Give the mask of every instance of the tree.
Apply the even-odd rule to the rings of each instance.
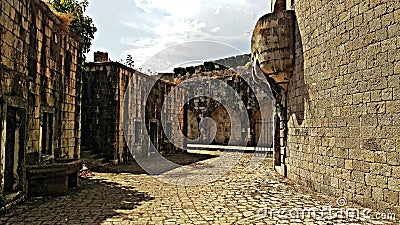
[[[194,74],[195,72],[195,67],[191,66],[189,67],[187,67],[186,70],[189,74]]]
[[[206,72],[215,70],[215,66],[214,62],[204,62],[204,67]]]
[[[94,35],[97,30],[93,23],[93,19],[88,16],[84,15],[89,4],[89,0],[49,0],[49,2],[56,11],[60,13],[64,13],[69,15],[73,18],[70,25],[70,29],[76,33],[82,38],[83,42],[83,53],[86,53],[90,51],[90,49]]]
[[[177,67],[179,68],[174,68],[174,76],[175,78],[178,77],[186,75],[186,69],[181,67]]]

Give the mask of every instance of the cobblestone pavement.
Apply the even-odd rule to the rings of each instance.
[[[266,159],[258,169],[251,171],[247,168],[252,154],[244,154],[240,161],[229,172],[212,183],[200,186],[183,186],[166,184],[155,177],[147,175],[104,173],[95,173],[93,177],[83,180],[83,187],[67,196],[33,201],[17,207],[7,214],[0,216],[0,224],[299,224],[399,224],[393,221],[373,220],[357,220],[334,218],[330,218],[325,210],[325,220],[314,216],[301,218],[301,212],[296,219],[296,209],[298,213],[305,209],[321,209],[337,206],[336,200],[322,195],[318,195],[304,189],[277,175],[271,168],[272,163],[271,159]],[[200,163],[206,163],[219,158],[214,158]],[[287,213],[282,213],[281,209],[288,209]],[[371,218],[375,218],[375,213],[371,213]],[[362,211],[361,207],[351,206]]]

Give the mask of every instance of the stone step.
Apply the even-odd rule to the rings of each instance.
[[[95,152],[88,149],[84,149],[83,152],[81,149],[81,158],[85,161],[85,165],[91,170],[96,171],[101,170],[101,168],[110,165],[110,161],[102,154],[96,153]]]

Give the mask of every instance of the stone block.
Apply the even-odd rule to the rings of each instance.
[[[400,192],[400,179],[398,178],[388,178],[388,189],[394,191]]]
[[[373,151],[367,150],[363,150],[361,151],[363,155],[363,160],[366,162],[375,162],[374,153]]]
[[[380,175],[383,168],[383,164],[379,163],[370,163],[370,172],[373,174]]]
[[[395,87],[397,88],[393,88],[393,100],[400,100],[400,87]]]
[[[374,155],[374,162],[379,163],[386,163],[387,161],[387,153],[383,151],[376,151]]]
[[[387,108],[386,104],[381,102],[382,103],[367,103],[367,113],[370,114],[381,114],[386,112],[386,108]],[[391,112],[389,109],[388,112]],[[390,103],[389,101],[388,103]]]
[[[338,158],[347,159],[349,158],[349,150],[344,148],[335,148],[333,152],[333,156]]]
[[[377,203],[374,199],[366,197],[365,196],[363,203],[364,206],[371,208],[375,208],[377,207]]]
[[[397,166],[392,166],[392,175],[394,178],[398,178],[399,180],[400,176],[400,165],[395,165]]]
[[[353,170],[353,160],[345,160],[345,169],[349,170]]]
[[[392,101],[388,101],[386,104],[386,109],[388,113],[396,113],[400,112],[400,100],[396,100]]]
[[[358,194],[363,195],[366,191],[371,189],[371,187],[369,187],[365,184],[356,183],[356,192],[354,193]]]
[[[346,180],[349,180],[350,182],[351,178],[351,172],[353,171],[347,170],[342,170],[342,178]]]
[[[378,200],[383,201],[384,199],[384,192],[382,188],[377,187],[373,187],[372,190],[372,197],[374,200]]]
[[[357,160],[361,161],[365,159],[364,158],[363,150],[359,149],[349,149],[349,159]]]
[[[391,152],[387,153],[387,163],[390,165],[395,165],[393,166],[400,165],[400,154],[397,152]]]
[[[385,101],[389,101],[393,100],[393,89],[391,88],[387,88],[383,90],[382,93],[382,100]]]
[[[384,176],[378,175],[376,177],[377,187],[386,188],[388,187],[388,178]]]
[[[384,190],[384,201],[391,204],[397,205],[399,202],[399,193],[394,191],[388,190],[386,190],[388,189]]]
[[[357,183],[365,183],[365,173],[360,171],[352,171],[351,174],[351,180]]]
[[[331,177],[330,180],[331,180],[330,184],[332,187],[339,188],[339,179],[337,178]]]

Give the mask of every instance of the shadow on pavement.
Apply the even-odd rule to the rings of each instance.
[[[143,202],[155,199],[145,192],[140,192],[136,191],[134,186],[121,186],[120,184],[98,179],[88,179],[84,178],[82,182],[84,187],[73,191],[66,196],[55,197],[51,198],[32,198],[26,204],[16,207],[0,217],[0,224],[100,224],[110,218],[122,215],[125,211],[134,209],[142,204]]]
[[[114,166],[110,165],[103,167],[99,167],[94,169],[90,168],[92,170],[96,172],[120,173],[143,174],[148,174],[144,169],[143,170],[133,158],[131,160],[121,165]],[[206,154],[184,153],[180,153],[178,154],[172,154],[164,157],[168,160],[172,162],[183,166],[188,165],[209,159],[217,157],[218,156]],[[160,164],[156,159],[153,164],[156,168],[158,166],[163,169],[159,173],[163,173],[176,168],[177,167],[165,168]],[[148,158],[148,164],[153,162],[151,158]]]

